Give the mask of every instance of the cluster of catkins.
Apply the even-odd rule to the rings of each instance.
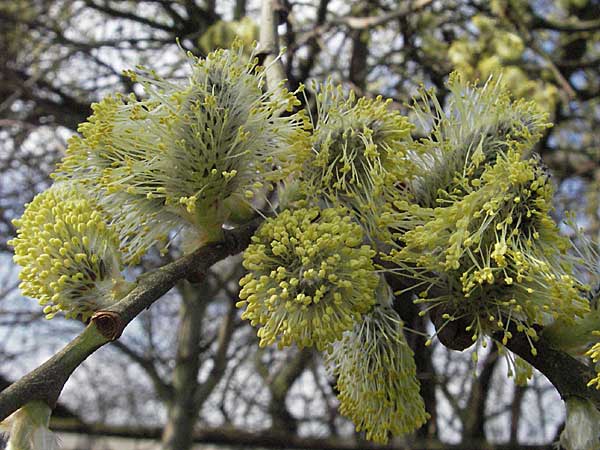
[[[536,325],[548,325],[559,320],[573,323],[590,311],[583,282],[573,276],[573,261],[564,257],[570,246],[551,219],[552,188],[546,170],[530,151],[548,124],[531,103],[513,102],[496,81],[477,88],[451,76],[445,108],[429,93],[415,103],[414,112],[428,136],[414,142],[411,123],[382,98],[356,98],[327,82],[315,88],[316,116],[293,111],[301,102],[281,85],[266,87],[263,68],[236,43],[231,49],[215,51],[202,60],[189,56],[191,75],[186,81],[168,81],[143,68],[127,74],[144,88],[145,97],[114,95],[93,106],[93,114],[70,141],[66,155],[56,172],[54,186],[36,197],[16,223],[15,261],[21,265],[22,293],[39,300],[49,318],[60,312],[84,320],[123,297],[132,286],[121,275],[125,265],[134,264],[153,247],[163,251],[176,240],[188,251],[221,238],[224,224],[245,219],[240,212],[262,204],[275,205],[245,251],[243,264],[249,272],[240,280],[242,317],[258,328],[259,345],[314,347],[323,352],[332,376],[336,377],[340,411],[377,443],[420,427],[428,418],[419,390],[413,354],[405,339],[402,321],[393,307],[394,296],[382,275],[385,271],[410,280],[423,312],[436,309],[446,323],[461,320],[476,342],[484,335],[501,334],[506,344],[513,330],[526,334],[535,353]]]

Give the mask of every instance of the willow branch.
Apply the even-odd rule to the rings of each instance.
[[[539,339],[534,344],[538,355],[533,355],[531,351],[531,345],[524,333],[517,332],[514,328],[512,338],[508,340],[506,347],[529,363],[545,376],[550,381],[560,394],[562,399],[566,400],[570,397],[577,397],[591,400],[600,411],[600,390],[587,386],[588,381],[595,377],[596,373],[592,368],[566,353],[551,346],[544,337],[542,332],[538,330]],[[496,340],[500,340],[502,336],[498,335]]]
[[[54,406],[66,382],[75,369],[89,356],[105,344],[119,337],[124,328],[138,315],[173,287],[177,281],[193,275],[203,274],[215,263],[231,255],[239,253],[250,243],[250,239],[260,223],[258,219],[232,231],[226,231],[224,241],[207,245],[181,258],[139,278],[136,286],[128,295],[105,311],[98,312],[83,332],[43,364],[17,381],[0,393],[0,421],[25,404],[35,400],[44,401],[51,406]]]
[[[514,335],[504,346],[525,360],[545,376],[555,387],[563,400],[573,396],[590,399],[600,411],[600,390],[586,386],[588,381],[597,376],[593,369],[561,350],[552,347],[543,335],[542,327],[537,327],[539,337],[534,343],[537,354],[533,355],[531,349],[531,343],[525,333],[517,331],[516,326],[512,325],[507,329]],[[472,345],[471,334],[466,332],[465,328],[468,323],[463,320],[454,321],[441,328],[446,321],[442,316],[443,311],[436,311],[429,315],[437,330],[442,329],[437,335],[441,343],[449,348],[457,350],[464,350]],[[504,331],[491,336],[498,342],[502,342]]]
[[[279,85],[286,77],[284,73],[283,66],[279,57],[279,46],[277,29],[278,23],[279,2],[276,0],[263,0],[261,7],[260,42],[260,56],[264,57],[264,65],[266,69],[267,81],[268,88],[272,89]]]
[[[592,368],[561,350],[553,347],[544,336],[542,327],[535,326],[539,338],[534,343],[536,355],[532,354],[530,341],[525,333],[518,331],[515,324],[511,324],[508,329],[513,335],[504,346],[525,360],[545,376],[556,389],[564,401],[573,396],[591,400],[600,411],[600,390],[586,386],[587,382],[597,375]],[[444,312],[443,308],[436,308],[428,313],[437,331],[436,336],[443,345],[450,349],[462,351],[472,346],[471,333],[464,330],[470,323],[468,317],[449,322],[442,317]],[[389,278],[394,282],[393,286],[395,290],[406,290],[415,284],[416,280],[399,276]],[[504,336],[504,330],[490,336],[500,344]],[[443,295],[443,291],[430,290],[432,297]],[[404,295],[408,298],[397,299],[401,301],[412,301],[410,293]]]

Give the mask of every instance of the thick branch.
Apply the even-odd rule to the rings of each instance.
[[[600,391],[592,388],[587,387],[587,382],[596,376],[595,372],[589,367],[563,351],[553,348],[542,335],[540,326],[538,330],[539,339],[534,342],[537,356],[532,355],[530,342],[524,333],[518,331],[513,325],[509,330],[513,336],[505,346],[510,350],[528,362],[546,377],[554,386],[564,400],[572,396],[583,398],[589,398],[600,411]],[[437,334],[441,343],[450,348],[462,350],[469,347],[470,333],[466,333],[464,324],[459,321],[454,321],[445,326],[442,333]],[[439,314],[432,314],[431,318],[436,328],[440,328],[442,322]],[[492,336],[497,342],[502,342],[504,331]]]
[[[365,450],[364,445],[351,439],[335,437],[324,438],[308,437],[301,437],[268,431],[252,432],[230,427],[204,428],[194,431],[193,438],[194,442],[231,446],[238,448],[252,448],[257,447],[275,449],[330,450]],[[52,429],[58,431],[77,433],[93,436],[105,437],[109,436],[134,439],[159,439],[161,432],[160,428],[125,426],[115,426],[100,424],[83,424],[64,421],[53,421],[51,425]],[[400,450],[417,449],[440,450],[471,450],[475,448],[494,450],[553,450],[552,444],[544,445],[522,445],[502,444],[492,445],[482,442],[454,445],[427,440],[418,440],[410,446],[369,444],[368,450]]]
[[[549,379],[564,400],[573,396],[591,400],[600,411],[600,390],[588,387],[586,383],[597,375],[593,369],[564,352],[554,348],[545,340],[542,333],[539,339],[534,344],[537,351],[537,356],[532,356],[531,347],[528,339],[523,333],[512,330],[513,336],[506,344],[507,348],[528,362]],[[497,340],[501,340],[502,336],[497,336]]]
[[[257,220],[235,230],[226,232],[224,242],[210,244],[196,251],[139,278],[136,287],[125,297],[110,308],[109,312],[118,319],[118,325],[122,329],[140,313],[173,287],[176,282],[193,274],[203,273],[214,264],[230,255],[238,253],[248,245],[253,234],[260,222]],[[108,337],[102,334],[98,322],[92,321],[81,334],[50,359],[0,393],[0,421],[23,405],[34,400],[44,401],[53,407],[64,385],[74,370],[90,355],[120,333],[111,332]],[[103,330],[107,324],[102,324]]]
[[[554,386],[564,400],[573,396],[590,399],[600,411],[600,390],[589,388],[586,383],[597,375],[592,368],[574,358],[567,353],[552,347],[544,337],[542,331],[542,327],[537,327],[538,340],[534,342],[537,356],[532,355],[530,341],[524,333],[518,331],[513,323],[508,329],[513,336],[505,346],[510,350],[528,362],[546,377]],[[437,336],[441,343],[449,348],[457,350],[464,350],[472,345],[471,334],[464,330],[468,324],[462,319],[449,322],[442,318],[443,308],[436,308],[430,312],[430,318],[438,331]],[[407,288],[414,284],[415,280],[411,280],[404,277],[396,277],[394,288],[402,286]],[[504,331],[491,336],[498,342],[502,342]],[[429,293],[435,297],[436,293],[434,288]]]

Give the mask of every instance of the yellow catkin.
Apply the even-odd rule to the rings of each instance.
[[[125,284],[120,273],[121,265],[118,236],[111,228],[107,227],[103,216],[81,187],[65,183],[59,183],[35,197],[27,206],[22,217],[14,221],[18,236],[9,243],[15,250],[14,261],[22,267],[19,276],[21,280],[20,287],[24,295],[37,299],[44,309],[47,318],[51,318],[61,310],[68,317],[86,319],[96,310],[109,306],[115,301],[115,296]]]
[[[422,120],[435,115],[430,136],[411,146],[419,170],[408,186],[415,197],[411,203],[402,195],[390,205],[388,221],[393,231],[392,249],[387,257],[403,275],[421,280],[418,302],[426,306],[427,311],[437,308],[444,314],[445,323],[457,320],[468,323],[467,329],[475,343],[483,334],[502,332],[504,344],[512,335],[509,330],[515,325],[517,330],[526,334],[534,354],[536,338],[534,325],[547,325],[558,318],[572,321],[588,312],[588,303],[582,294],[585,290],[583,284],[573,276],[573,266],[565,256],[570,243],[560,233],[551,216],[553,189],[549,176],[538,158],[531,156],[532,147],[547,126],[544,114],[539,112],[531,102],[512,101],[499,82],[490,81],[480,89],[454,74],[449,81],[450,94],[444,109],[434,94],[424,93],[422,104],[415,107],[415,112]]]
[[[366,438],[385,445],[390,436],[396,436],[412,432],[424,424],[428,418],[419,389],[413,353],[407,343],[403,333],[403,324],[396,312],[389,307],[378,305],[360,321],[356,322],[352,330],[346,333],[327,356],[328,364],[337,381],[336,385],[340,402],[340,412],[352,420],[358,431],[365,431]]]
[[[203,59],[187,55],[191,73],[187,80],[169,81],[142,67],[126,73],[144,88],[146,100],[140,101],[134,96],[111,95],[93,106],[94,113],[79,129],[81,135],[71,139],[66,155],[55,176],[77,180],[98,193],[103,206],[112,216],[125,248],[126,260],[137,261],[152,245],[165,246],[170,234],[184,227],[194,227],[208,239],[218,236],[222,225],[232,212],[239,209],[239,203],[247,203],[274,183],[281,181],[297,168],[308,148],[304,114],[280,114],[291,110],[300,104],[295,95],[281,86],[271,86],[264,90],[264,71],[258,65],[253,53],[249,56],[238,42],[231,49],[212,52]],[[190,237],[194,233],[179,233]]]
[[[378,278],[371,259],[375,252],[367,245],[362,245],[363,235],[360,226],[353,222],[348,212],[344,207],[322,209],[317,208],[282,211],[277,218],[267,220],[252,239],[252,243],[244,253],[244,266],[249,272],[240,282],[241,287],[239,307],[244,307],[243,318],[260,327],[258,331],[261,346],[278,343],[280,347],[294,343],[301,347],[312,346],[322,349],[335,340],[340,338],[343,332],[350,329],[357,320],[373,306]]]
[[[345,95],[341,89],[329,81],[316,87],[317,117],[311,139],[311,156],[304,163],[301,174],[302,194],[309,199],[325,199],[334,204],[341,204],[349,208],[362,224],[370,238],[381,238],[380,233],[386,229],[381,224],[383,201],[389,191],[399,189],[403,181],[407,180],[413,171],[413,165],[407,155],[407,145],[412,127],[406,117],[390,109],[390,101],[379,97],[372,99],[358,98],[352,93]]]

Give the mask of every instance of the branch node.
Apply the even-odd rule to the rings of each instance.
[[[460,351],[466,350],[474,344],[470,334],[465,331],[465,329],[469,324],[469,320],[466,318],[462,318],[455,321],[449,322],[442,318],[444,311],[440,308],[436,308],[429,313],[430,317],[437,331],[436,336],[443,345],[450,349]]]
[[[122,320],[120,314],[112,311],[96,311],[91,318],[91,320],[95,325],[98,330],[103,336],[111,341],[117,340],[121,335],[124,329],[125,325]]]

